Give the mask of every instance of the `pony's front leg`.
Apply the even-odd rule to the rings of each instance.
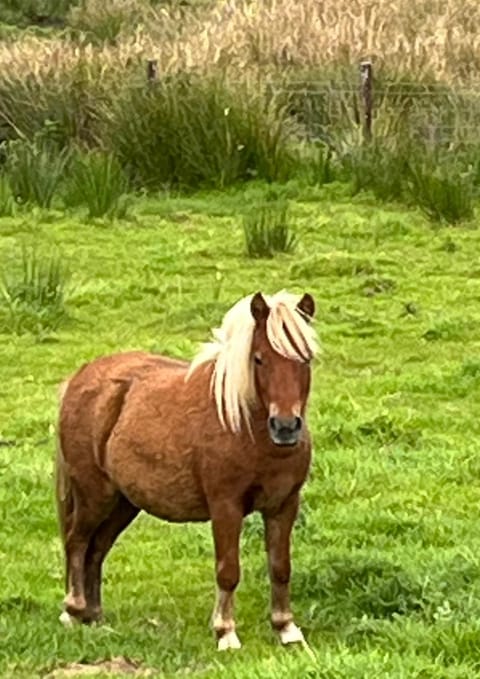
[[[265,526],[265,541],[268,558],[269,572],[271,584],[271,615],[272,625],[279,634],[281,642],[285,644],[303,642],[304,638],[301,629],[294,624],[290,604],[290,575],[291,571],[290,556],[290,544],[291,532],[297,515],[299,499],[297,493],[289,498],[278,513],[272,514],[265,513],[263,517]]]
[[[216,560],[217,600],[213,615],[213,625],[218,641],[218,650],[239,649],[241,645],[235,630],[235,624],[233,615],[234,593],[240,579],[239,550],[239,542],[243,516],[241,508],[229,502],[217,503],[210,508]]]

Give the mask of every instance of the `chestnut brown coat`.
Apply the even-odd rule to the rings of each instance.
[[[62,619],[89,622],[101,616],[101,571],[103,560],[119,534],[142,509],[159,518],[179,522],[211,520],[215,546],[218,599],[213,622],[221,648],[235,648],[240,645],[234,629],[232,596],[240,577],[238,546],[243,517],[256,509],[264,516],[272,589],[272,621],[284,642],[301,640],[300,630],[293,624],[288,592],[290,574],[289,537],[298,510],[299,492],[307,476],[312,448],[305,418],[310,381],[311,342],[307,338],[301,350],[297,347],[303,336],[282,320],[282,330],[296,357],[272,348],[269,316],[275,307],[275,297],[270,306],[260,292],[249,298],[249,317],[252,321],[251,345],[248,349],[248,374],[252,376],[255,398],[249,401],[249,418],[238,431],[222,422],[225,391],[216,403],[211,384],[221,379],[220,389],[227,389],[228,373],[216,377],[216,360],[202,360],[193,368],[186,362],[143,352],[122,353],[97,359],[82,367],[67,383],[61,400],[57,465],[57,498],[66,559],[66,609]],[[306,294],[296,303],[299,327],[314,314],[313,299]]]

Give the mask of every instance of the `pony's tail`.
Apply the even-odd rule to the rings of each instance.
[[[74,508],[73,497],[70,478],[67,472],[65,460],[63,454],[60,437],[60,432],[57,430],[57,446],[55,464],[55,474],[56,496],[57,509],[60,532],[62,540],[65,546],[67,534],[67,522],[72,513]],[[60,406],[68,386],[68,380],[60,386],[59,394]]]

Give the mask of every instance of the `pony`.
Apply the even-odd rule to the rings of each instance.
[[[316,307],[311,294],[295,295],[282,291],[268,298],[259,292],[241,299],[225,314],[220,328],[213,330],[213,340],[202,347],[191,363],[137,350],[100,357],[82,367],[62,386],[56,465],[56,497],[66,565],[66,594],[61,620],[64,624],[97,622],[102,616],[101,593],[102,565],[115,540],[142,510],[170,522],[211,521],[216,565],[217,598],[212,620],[219,650],[240,648],[233,615],[234,593],[240,578],[239,541],[244,517],[255,510],[263,516],[271,589],[271,621],[283,644],[305,641],[301,630],[294,622],[290,606],[290,536],[298,512],[300,491],[307,477],[311,458],[311,441],[305,418],[311,382],[311,363],[317,351],[316,333],[311,322]]]

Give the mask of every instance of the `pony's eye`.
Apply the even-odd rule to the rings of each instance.
[[[255,354],[254,356],[254,360],[257,365],[262,365],[262,360],[260,355],[259,354]]]

